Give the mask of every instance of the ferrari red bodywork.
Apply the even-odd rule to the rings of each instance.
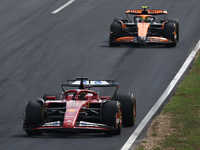
[[[103,102],[103,101],[95,92],[88,90],[77,90],[76,89],[72,90],[66,91],[64,95],[65,95],[64,99],[60,100],[56,100],[56,97],[48,97],[47,95],[47,99],[45,102],[45,108],[47,111],[48,114],[48,109],[51,109],[52,105],[62,105],[66,107],[66,109],[62,112],[64,113],[63,120],[51,122],[44,123],[42,126],[34,128],[37,129],[62,129],[67,130],[86,129],[94,129],[105,130],[112,129],[107,126],[103,124],[97,123],[93,123],[79,120],[78,116],[79,117],[82,113],[83,115],[86,113],[85,110],[90,109],[89,105],[98,105],[100,106]],[[76,97],[72,96],[74,95],[79,95],[82,93],[87,93],[85,99],[79,99],[78,96]],[[110,99],[110,97],[105,97],[102,99]],[[116,121],[120,118],[115,118],[117,119]]]
[[[127,95],[131,98],[123,98],[122,95],[118,94],[118,99],[116,93],[119,87],[119,83],[112,80],[98,81],[91,81],[86,78],[82,77],[75,80],[68,80],[62,84],[63,93],[59,94],[46,94],[41,98],[36,101],[29,101],[26,106],[23,122],[23,128],[27,134],[32,135],[37,135],[41,134],[45,130],[61,130],[65,131],[88,130],[96,130],[105,132],[107,134],[111,134],[118,135],[121,133],[122,125],[122,110],[121,103],[124,104],[124,115],[129,114],[128,118],[124,116],[124,123],[130,126],[134,125],[135,121],[136,112],[136,108],[135,97],[131,94]],[[99,96],[99,94],[89,89],[92,87],[117,87],[112,97],[108,96]],[[66,90],[65,88],[66,86],[79,87],[78,89],[72,89]],[[131,106],[130,108],[126,108],[126,105]],[[114,100],[114,96],[117,98]]]

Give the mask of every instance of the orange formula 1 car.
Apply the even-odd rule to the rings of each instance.
[[[179,40],[179,23],[178,19],[174,18],[166,19],[167,11],[163,10],[146,10],[150,7],[146,6],[141,6],[142,9],[132,10],[127,10],[126,13],[127,19],[119,18],[115,18],[111,24],[110,23],[109,41],[109,45],[112,46],[120,46],[120,44],[131,43],[144,45],[149,44],[162,44],[168,47],[175,47],[177,43]],[[132,16],[132,20],[131,17],[129,17]]]

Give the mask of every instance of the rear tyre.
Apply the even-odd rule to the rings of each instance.
[[[123,126],[133,126],[135,124],[136,120],[136,102],[135,97],[132,93],[124,94],[119,94],[117,93],[114,98],[115,101],[119,101],[121,103],[122,117]]]
[[[120,103],[117,101],[107,101],[103,106],[103,116],[102,114],[103,120],[103,124],[105,124],[109,126],[114,127],[115,130],[111,131],[105,131],[105,134],[108,135],[119,135],[121,133],[122,127],[122,123],[121,108]]]
[[[113,47],[116,46],[120,46],[120,44],[118,43],[114,43],[113,41],[118,38],[121,37],[122,31],[122,27],[121,23],[117,22],[112,22],[110,25],[110,32],[109,41],[109,45]]]
[[[164,33],[163,33],[165,38],[166,38],[172,41],[173,43],[166,44],[166,47],[175,47],[177,43],[177,37],[176,28],[176,24],[174,23],[166,23],[164,27]]]
[[[25,115],[24,126],[26,133],[29,135],[40,135],[42,134],[42,130],[26,130],[27,129],[31,129],[32,127],[36,127],[40,124],[42,123],[43,107],[41,104],[41,103],[34,101],[29,101],[27,104],[25,111]]]

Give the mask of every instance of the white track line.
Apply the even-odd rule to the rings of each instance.
[[[68,2],[60,7],[54,11],[53,10],[52,14],[56,14],[57,13],[69,5],[76,0],[69,0]]]
[[[186,61],[185,61],[183,65],[176,75],[168,86],[167,88],[162,95],[155,104],[145,117],[138,126],[121,149],[122,150],[128,150],[135,141],[136,139],[147,124],[152,117],[153,116],[164,101],[173,89],[174,87],[177,83],[192,61],[196,55],[200,48],[200,39],[195,48],[188,57]]]

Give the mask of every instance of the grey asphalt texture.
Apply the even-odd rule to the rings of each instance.
[[[199,10],[200,1],[194,0],[135,0],[136,1],[128,0],[124,1],[120,0],[77,0],[56,14],[50,13],[64,4],[69,0],[33,0],[29,1],[25,0],[1,0],[0,5],[0,113],[0,149],[12,150],[17,149],[23,150],[28,149],[40,150],[41,149],[47,149],[51,150],[55,149],[78,150],[82,149],[89,150],[119,150],[123,145],[164,91],[178,71],[200,38],[200,8]],[[54,132],[50,133],[46,132],[41,136],[31,137],[26,135],[22,128],[22,119],[26,103],[30,100],[36,100],[47,92],[61,92],[60,84],[64,81],[70,79],[74,79],[78,76],[86,76],[90,78],[99,80],[112,79],[119,81],[120,84],[119,93],[134,93],[137,101],[137,120],[134,127],[123,128],[121,136],[106,136],[102,133],[70,133]],[[166,48],[163,46],[145,46],[123,45],[119,47],[109,47],[108,43],[109,23],[116,17],[125,17],[125,11],[129,9],[136,9],[143,5],[147,5],[152,9],[163,9],[168,11],[168,18],[178,18],[180,23],[180,40],[175,48]],[[100,95],[112,95],[113,90],[99,89]],[[145,129],[131,148],[133,149],[145,135]]]

